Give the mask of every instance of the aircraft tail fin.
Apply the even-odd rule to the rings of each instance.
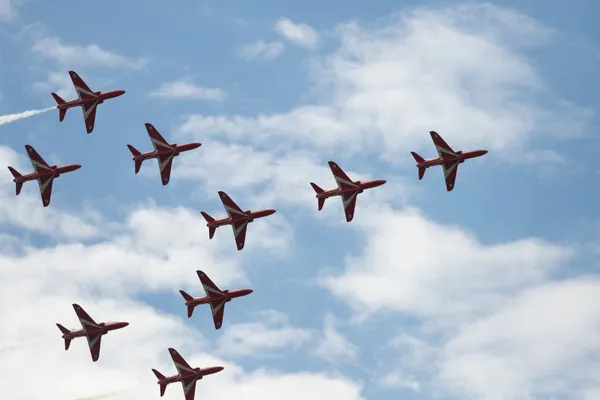
[[[22,174],[21,174],[13,168],[9,166],[8,167],[9,171],[10,171],[14,178],[17,178],[22,176]]]
[[[159,381],[159,383],[160,387],[160,395],[161,397],[164,396],[165,391],[167,386],[168,385],[164,383],[160,383],[162,380],[166,379],[165,376],[155,369],[152,369],[152,371],[155,375]]]
[[[413,157],[417,163],[421,163],[421,162],[425,161],[421,156],[414,152],[411,152],[411,153]]]
[[[319,194],[324,192],[324,190],[314,183],[312,182],[310,182],[310,184],[316,193]]]
[[[426,160],[423,159],[423,158],[416,153],[414,152],[410,152],[417,163],[418,171],[419,175],[419,179],[420,181],[423,177],[425,173],[426,169],[426,167],[422,167],[418,165]]]
[[[63,334],[63,335],[69,333],[70,331],[66,328],[60,324],[56,323],[57,326]],[[68,350],[72,339],[70,338],[64,338],[65,342],[65,350]]]
[[[322,193],[325,191],[313,182],[310,182],[310,184],[314,190],[317,194],[317,195]],[[318,210],[321,211],[324,205],[326,198],[317,198],[318,200]]]
[[[8,166],[8,168],[11,173],[15,179],[21,177],[22,175],[12,167]],[[16,184],[16,195],[19,195],[21,191],[23,184],[23,182],[15,182]]]
[[[193,297],[189,295],[189,294],[182,290],[180,290],[180,293],[185,300],[187,302],[193,300]],[[187,306],[188,318],[191,318],[192,314],[193,316],[194,306]]]
[[[51,94],[55,100],[58,105],[62,105],[62,104],[66,103],[60,96],[55,93],[51,93]]]
[[[215,221],[215,219],[206,213],[202,211],[201,213],[204,218],[207,222],[207,223],[211,223]],[[216,229],[216,227],[209,227],[209,239],[212,239],[214,236]]]
[[[204,218],[207,222],[207,223],[211,223],[215,221],[215,219],[206,213],[202,211],[201,213]]]
[[[55,93],[51,93],[56,102],[59,106],[66,103],[60,96]],[[59,109],[59,122],[61,122],[64,120],[66,113],[67,109],[65,108],[61,108],[63,109]]]
[[[193,300],[193,297],[184,291],[182,290],[179,291],[182,296],[185,300],[186,302],[189,301]]]
[[[131,145],[128,144],[127,146],[134,158],[135,169],[135,173],[136,175],[139,171],[141,167],[142,163],[143,160],[137,159],[135,159],[135,157],[140,155],[141,153],[135,148]]]

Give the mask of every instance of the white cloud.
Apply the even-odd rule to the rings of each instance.
[[[280,56],[283,52],[284,48],[283,44],[276,42],[265,42],[261,40],[256,42],[246,45],[238,49],[238,55],[242,58],[250,61],[257,60],[272,60]]]
[[[36,40],[32,49],[35,53],[60,65],[71,69],[80,66],[88,67],[89,66],[99,67],[140,69],[146,65],[148,60],[131,58],[103,49],[96,44],[82,45],[71,45],[63,43],[58,37],[43,37]]]
[[[225,331],[219,340],[219,353],[231,356],[254,356],[258,357],[273,356],[273,351],[293,348],[296,349],[312,337],[311,331],[291,326],[286,315],[272,310],[265,313],[261,313],[261,322],[243,323],[236,323],[226,327]]]
[[[280,18],[276,23],[274,27],[275,31],[293,43],[302,46],[311,48],[316,46],[318,42],[318,36],[315,30],[307,24],[301,23],[295,23],[288,18]]]
[[[570,398],[580,398],[577,393],[597,388],[600,384],[600,377],[596,371],[597,360],[600,355],[600,283],[597,278],[589,279],[585,278],[547,284],[526,290],[495,312],[465,327],[444,346],[441,362],[440,380],[462,398],[468,399],[497,398],[523,399],[541,396],[566,396]]]
[[[324,277],[323,281],[335,295],[348,302],[359,312],[372,312],[385,309],[400,311],[421,317],[434,317],[456,321],[466,319],[495,308],[523,288],[545,281],[555,269],[572,255],[571,249],[532,238],[496,245],[483,245],[472,234],[457,227],[441,225],[428,220],[418,210],[393,211],[378,205],[365,205],[361,209],[363,218],[353,221],[364,228],[364,248],[360,256],[347,259],[345,272],[339,276]]]
[[[329,362],[334,363],[341,361],[355,361],[358,356],[358,347],[351,343],[341,334],[335,329],[335,320],[332,314],[327,314],[324,323],[323,335],[314,353],[319,357],[324,359]]]
[[[356,154],[381,154],[389,160],[397,160],[397,155],[420,149],[432,149],[427,131],[437,129],[452,146],[459,148],[489,148],[494,155],[515,162],[530,150],[530,140],[535,135],[564,135],[565,130],[575,135],[582,132],[591,115],[589,111],[557,98],[548,87],[524,52],[523,44],[542,46],[549,41],[550,31],[527,17],[490,5],[484,6],[473,5],[441,9],[420,9],[399,14],[387,19],[380,28],[368,29],[354,23],[337,26],[336,32],[341,42],[339,49],[325,56],[318,56],[313,59],[311,77],[315,78],[313,92],[319,94],[319,103],[299,106],[281,114],[262,114],[255,117],[241,116],[191,116],[186,127],[189,131],[194,127],[205,134],[225,135],[238,141],[265,144],[274,140],[333,152],[342,145],[348,158]]]
[[[225,94],[221,88],[208,88],[200,87],[191,82],[184,80],[178,80],[180,81],[175,81],[163,83],[158,89],[150,93],[150,96],[162,98],[171,100],[174,99],[201,100],[206,100],[221,101],[225,98]]]

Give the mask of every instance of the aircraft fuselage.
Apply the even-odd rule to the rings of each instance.
[[[195,368],[196,373],[191,373],[184,375],[179,374],[167,377],[158,381],[159,384],[169,384],[178,382],[182,382],[186,380],[192,379],[196,379],[201,380],[204,376],[217,373],[223,370],[225,368],[221,366],[214,366],[216,367],[211,367],[204,369],[199,368]]]
[[[273,214],[277,211],[273,209],[268,209],[264,210],[253,211],[249,210],[245,211],[246,216],[237,216],[234,218],[226,218],[207,223],[207,226],[210,228],[217,227],[234,224],[239,222],[243,222],[247,221],[249,223],[253,222],[256,219],[266,217]]]
[[[353,193],[355,192],[362,193],[364,190],[374,188],[382,185],[386,183],[386,180],[374,180],[363,182],[359,181],[353,182],[356,186],[351,188],[343,189],[338,189],[340,188],[330,190],[317,194],[316,198],[326,198],[343,195],[345,193]]]
[[[81,329],[79,330],[75,330],[65,334],[63,334],[62,338],[71,338],[84,337],[92,334],[96,335],[100,333],[104,335],[110,331],[111,331],[123,328],[130,324],[127,322],[111,322],[107,323],[100,323],[100,328],[89,328],[86,330]]]
[[[82,99],[77,99],[70,101],[57,105],[57,109],[67,109],[79,106],[83,106],[89,104],[97,103],[100,104],[109,99],[119,97],[127,92],[123,90],[114,90],[116,91],[111,91],[103,93],[101,92],[97,92],[93,93],[98,97],[84,100]]]
[[[13,179],[13,182],[25,182],[35,180],[46,177],[54,175],[55,178],[59,178],[60,174],[72,172],[82,167],[78,164],[73,164],[71,165],[62,166],[60,167],[54,166],[50,167],[53,169],[46,172],[40,173],[35,172],[33,173],[20,176]]]
[[[237,290],[224,290],[223,295],[219,296],[213,295],[215,296],[209,297],[207,296],[199,298],[194,298],[193,300],[186,302],[186,306],[194,306],[203,304],[207,304],[213,302],[228,302],[232,299],[245,296],[253,293],[253,289],[241,289]]]
[[[189,143],[184,145],[170,144],[174,149],[166,149],[158,151],[153,151],[140,154],[136,156],[132,156],[133,160],[146,160],[160,157],[166,155],[174,154],[174,156],[178,156],[182,152],[190,151],[197,148],[201,146],[201,143]]]
[[[489,152],[486,150],[474,150],[465,152],[457,151],[457,157],[439,158],[427,159],[417,165],[417,167],[423,167],[428,168],[428,167],[441,165],[447,163],[452,163],[457,162],[462,163],[466,160],[482,156]]]

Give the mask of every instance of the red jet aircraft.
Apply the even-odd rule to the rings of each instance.
[[[68,109],[74,107],[82,107],[85,122],[87,131],[88,134],[92,133],[95,123],[97,105],[102,104],[105,100],[117,97],[122,95],[126,92],[123,90],[117,90],[103,93],[99,91],[95,92],[92,91],[81,78],[78,74],[73,71],[68,71],[79,99],[67,102],[55,93],[51,93],[57,103],[57,107],[59,110],[59,121],[62,122]]]
[[[215,328],[216,330],[221,329],[224,312],[225,304],[233,299],[251,294],[254,291],[250,289],[228,290],[220,290],[204,272],[200,270],[196,271],[206,294],[206,297],[196,298],[192,297],[184,291],[180,290],[181,295],[184,297],[189,319],[192,315],[195,307],[202,304],[210,304]]]
[[[277,210],[270,209],[255,211],[248,210],[242,211],[234,201],[223,191],[219,191],[218,194],[229,217],[227,218],[216,220],[206,213],[201,211],[201,213],[207,222],[207,226],[209,229],[209,239],[212,239],[217,228],[224,225],[231,225],[234,233],[238,251],[243,249],[245,243],[247,224],[252,222],[256,219],[268,216],[274,214]]]
[[[377,187],[386,183],[386,180],[376,180],[364,182],[359,181],[353,182],[338,165],[332,161],[329,161],[329,165],[339,188],[326,191],[311,181],[310,184],[316,192],[316,197],[318,200],[318,210],[321,211],[327,198],[337,196],[341,196],[346,217],[346,221],[349,222],[353,220],[357,196],[365,190]]]
[[[488,150],[461,151],[454,151],[442,138],[436,131],[430,131],[430,134],[439,156],[440,157],[426,160],[414,152],[410,152],[416,161],[420,180],[422,179],[427,168],[434,166],[441,165],[443,169],[446,183],[447,191],[451,191],[454,189],[455,181],[459,164],[464,162],[465,160],[482,156],[488,153]]]
[[[21,174],[13,168],[9,166],[8,167],[14,178],[13,180],[16,184],[16,195],[19,195],[22,188],[23,183],[28,181],[37,180],[39,184],[42,201],[44,207],[47,207],[50,203],[52,191],[53,180],[62,174],[78,170],[82,166],[77,164],[68,165],[59,167],[55,165],[49,166],[31,145],[25,145],[26,150],[34,169],[33,173],[25,175]]]
[[[201,146],[201,143],[190,143],[182,145],[170,144],[166,141],[154,127],[151,123],[146,123],[145,126],[150,137],[150,139],[154,147],[154,151],[152,152],[141,153],[131,145],[127,145],[133,156],[132,158],[135,164],[135,173],[136,175],[139,171],[143,161],[154,158],[158,159],[158,164],[163,186],[169,183],[173,158],[183,152],[195,149]]]
[[[56,324],[63,334],[62,336],[65,341],[65,350],[68,350],[72,339],[86,336],[88,343],[93,362],[95,362],[99,359],[101,344],[101,337],[110,331],[124,328],[130,324],[127,322],[118,322],[96,323],[77,303],[72,305],[83,328],[82,330],[70,330],[59,324]]]
[[[157,382],[160,386],[160,397],[164,395],[167,385],[177,382],[181,382],[182,384],[185,397],[185,400],[194,400],[195,392],[196,382],[204,377],[204,376],[217,373],[225,368],[221,366],[215,366],[204,369],[198,368],[192,368],[181,356],[174,348],[168,348],[169,352],[179,374],[170,377],[166,377],[155,369],[151,369],[159,381]]]

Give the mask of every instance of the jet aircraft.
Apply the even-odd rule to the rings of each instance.
[[[216,366],[203,369],[199,368],[192,368],[181,356],[174,348],[168,348],[169,352],[179,374],[170,377],[166,377],[155,369],[151,369],[159,381],[157,382],[160,386],[160,397],[164,395],[167,385],[177,382],[181,382],[186,400],[194,400],[195,392],[196,382],[204,377],[204,376],[217,373],[225,368],[221,366]]]
[[[321,211],[327,198],[341,195],[347,223],[353,220],[357,196],[365,190],[381,186],[387,182],[384,180],[375,180],[363,182],[359,181],[352,181],[340,167],[334,161],[329,161],[329,165],[339,188],[325,191],[313,182],[310,183],[316,193],[316,197],[318,200],[318,210]]]
[[[96,323],[78,304],[73,304],[73,307],[81,324],[84,329],[78,330],[70,330],[59,324],[56,324],[63,334],[62,336],[65,341],[65,350],[68,350],[72,339],[85,336],[87,339],[93,363],[99,359],[101,344],[101,337],[110,331],[124,328],[130,324],[127,322],[118,322]]]
[[[234,298],[245,296],[254,292],[250,289],[228,290],[220,290],[203,271],[196,271],[206,294],[205,297],[194,298],[181,289],[180,292],[185,300],[185,305],[187,306],[188,318],[192,316],[195,307],[202,304],[210,304],[212,314],[215,328],[217,330],[221,328],[224,313],[225,303],[229,302]]]
[[[50,204],[53,182],[54,179],[60,177],[61,174],[71,172],[79,169],[82,165],[76,164],[68,165],[59,167],[55,165],[49,166],[31,145],[25,145],[26,150],[34,169],[34,173],[23,175],[10,166],[7,167],[14,177],[13,182],[16,182],[16,195],[19,195],[21,191],[23,183],[28,181],[37,180],[39,185],[43,206],[46,207]]]
[[[201,146],[201,143],[190,143],[182,145],[170,144],[162,137],[152,124],[146,122],[145,126],[154,148],[152,152],[141,153],[131,145],[128,144],[127,146],[132,154],[135,165],[135,173],[137,174],[139,171],[143,161],[154,158],[158,160],[159,171],[160,173],[163,186],[169,183],[173,158],[183,152],[195,149]]]
[[[216,220],[206,213],[202,211],[201,213],[207,222],[207,226],[209,229],[209,239],[212,239],[217,228],[224,225],[231,225],[232,227],[238,251],[243,250],[246,236],[247,224],[252,222],[256,219],[268,216],[274,214],[277,210],[270,209],[255,211],[250,210],[242,211],[234,201],[223,191],[219,191],[218,194],[229,217],[227,218]]]
[[[106,100],[120,96],[127,92],[123,90],[116,90],[103,93],[99,91],[93,92],[86,84],[77,73],[73,71],[68,72],[77,93],[78,99],[70,101],[63,100],[60,96],[55,93],[51,93],[57,103],[57,107],[59,111],[59,121],[62,122],[68,109],[74,107],[81,107],[83,112],[87,133],[90,134],[94,129],[97,106]]]
[[[482,156],[488,153],[488,150],[458,151],[454,151],[436,131],[429,131],[439,156],[438,158],[428,159],[424,159],[415,152],[410,152],[417,163],[419,178],[420,181],[423,177],[427,168],[434,166],[441,165],[443,169],[447,191],[451,191],[454,189],[457,172],[459,164],[463,163],[465,160]]]

